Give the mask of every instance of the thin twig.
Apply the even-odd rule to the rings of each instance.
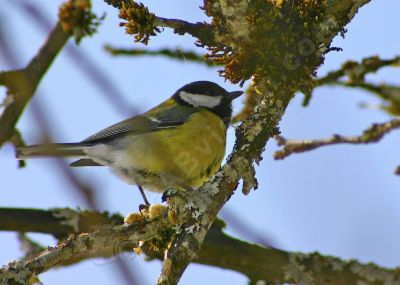
[[[345,62],[339,70],[333,71],[328,73],[327,75],[316,80],[317,86],[331,83],[337,81],[342,77],[347,76],[350,82],[364,81],[365,75],[369,73],[374,73],[380,69],[384,67],[393,66],[400,67],[400,56],[396,56],[390,59],[381,59],[375,55],[370,57],[364,58],[361,62],[349,61]]]
[[[363,134],[359,136],[348,136],[334,135],[330,138],[314,140],[289,140],[281,136],[275,136],[276,141],[279,146],[283,146],[283,149],[279,150],[274,153],[274,158],[278,160],[283,159],[294,153],[299,153],[316,149],[320,147],[325,146],[337,144],[365,144],[374,143],[379,141],[387,134],[393,130],[400,128],[400,119],[394,119],[388,122],[378,124],[374,124],[363,132]]]
[[[343,63],[340,69],[333,71],[322,77],[314,80],[314,88],[324,85],[340,85],[348,87],[358,87],[379,95],[384,99],[387,94],[383,93],[386,91],[391,88],[388,87],[384,89],[369,83],[365,82],[365,76],[370,73],[374,73],[385,67],[400,67],[400,56],[396,56],[390,59],[381,59],[377,56],[371,56],[361,60],[361,62],[349,61]],[[311,100],[312,92],[306,93],[303,102],[303,106],[307,106]],[[344,77],[348,77],[345,81],[340,79]],[[380,90],[384,92],[380,94]]]
[[[375,84],[367,82],[361,81],[363,82],[356,82],[336,81],[327,85],[333,85],[361,89],[369,92],[375,95],[380,98],[383,102],[378,106],[384,110],[391,115],[400,116],[400,86],[397,86],[385,84]]]
[[[178,49],[178,48],[174,50],[166,48],[157,50],[133,49],[115,48],[109,45],[105,45],[104,49],[112,55],[136,56],[165,56],[165,57],[181,61],[190,61],[204,64],[208,66],[217,66],[209,60],[204,57],[193,51],[185,51]]]

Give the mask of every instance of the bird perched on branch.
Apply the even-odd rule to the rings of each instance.
[[[72,167],[91,166],[108,166],[119,176],[130,184],[137,185],[146,204],[150,205],[144,193],[143,188],[150,191],[163,192],[168,189],[185,189],[198,187],[217,171],[224,157],[226,140],[226,133],[232,114],[232,101],[243,93],[242,91],[229,92],[215,83],[207,81],[197,81],[188,84],[179,89],[166,101],[144,113],[125,120],[104,129],[80,142],[74,143],[60,143],[40,145],[33,145],[17,149],[17,159],[52,156],[75,157],[81,158],[72,163]]]

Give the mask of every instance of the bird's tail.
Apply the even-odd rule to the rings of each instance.
[[[29,158],[44,157],[49,156],[47,157],[57,156],[80,157],[85,156],[85,149],[91,146],[91,145],[80,143],[56,143],[54,144],[46,144],[34,145],[23,147],[17,148],[16,153],[16,158],[20,160]]]

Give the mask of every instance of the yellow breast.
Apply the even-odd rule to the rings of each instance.
[[[128,154],[132,161],[135,168],[146,170],[157,173],[163,173],[182,180],[184,185],[192,187],[198,187],[209,177],[213,175],[218,169],[225,154],[226,128],[222,120],[216,115],[204,109],[193,114],[185,124],[172,129],[167,129],[140,135],[128,150]]]

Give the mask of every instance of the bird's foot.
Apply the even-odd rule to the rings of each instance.
[[[126,224],[131,224],[139,221],[146,220],[151,220],[161,216],[168,216],[168,207],[160,204],[154,204],[147,206],[148,205],[143,205],[142,209],[139,205],[139,213],[133,213],[129,214],[125,217],[124,222]]]
[[[142,213],[142,216],[148,212],[151,205],[149,204],[140,204],[139,207],[139,211],[141,215]]]

